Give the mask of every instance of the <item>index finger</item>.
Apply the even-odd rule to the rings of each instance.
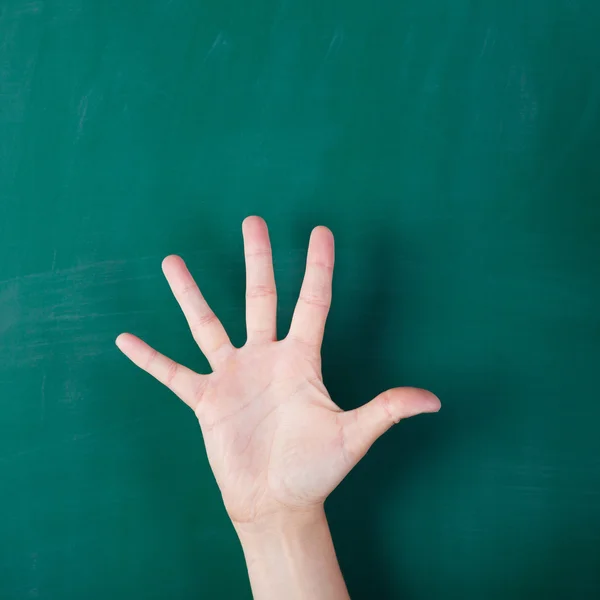
[[[192,371],[186,367],[161,354],[151,347],[138,337],[127,333],[119,335],[116,340],[117,347],[136,365],[148,373],[172,391],[191,408],[195,410],[199,399],[204,377]]]
[[[182,258],[178,256],[172,255],[165,258],[162,265],[165,276],[173,293],[183,312],[193,336],[198,345],[214,369],[220,358],[221,352],[226,352],[233,349],[229,338],[223,326],[206,301],[188,270]]]

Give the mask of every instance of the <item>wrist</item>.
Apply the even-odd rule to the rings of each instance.
[[[232,523],[242,544],[250,543],[255,539],[279,537],[285,537],[306,529],[326,523],[324,504],[318,504],[304,509],[293,509],[278,511],[265,515],[260,516],[253,520],[240,522],[232,519]]]
[[[319,504],[304,510],[289,510],[277,512],[251,522],[234,522],[234,526],[241,542],[255,598],[287,598],[291,600],[348,600],[348,594],[337,561],[323,505]]]

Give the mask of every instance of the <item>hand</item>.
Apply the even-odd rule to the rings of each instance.
[[[186,318],[195,340],[208,359],[213,370],[210,375],[200,375],[158,353],[132,334],[121,334],[116,344],[136,364],[169,388],[194,410],[202,430],[209,460],[231,519],[236,523],[256,523],[283,513],[306,512],[323,504],[324,500],[364,455],[376,439],[395,423],[410,416],[440,410],[440,401],[430,392],[413,388],[396,388],[383,392],[368,403],[354,410],[343,412],[331,399],[322,381],[320,351],[326,319],[330,305],[334,250],[333,236],[328,229],[319,226],[311,234],[305,276],[287,337],[277,342],[276,329],[276,293],[269,236],[265,222],[257,217],[248,217],[243,224],[246,271],[246,297],[247,343],[240,349],[233,347],[223,327],[204,299],[181,258],[169,255],[163,262],[164,274]]]

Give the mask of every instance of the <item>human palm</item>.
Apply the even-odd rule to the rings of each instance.
[[[246,303],[247,343],[241,348],[234,348],[221,324],[204,299],[182,260],[173,255],[163,261],[164,273],[187,320],[195,340],[208,359],[213,371],[210,375],[200,375],[158,353],[134,335],[122,334],[117,340],[118,346],[131,360],[167,386],[194,410],[202,430],[209,460],[229,514],[234,522],[251,522],[276,513],[307,510],[321,503],[368,450],[372,443],[393,424],[406,417],[439,410],[439,400],[429,392],[413,388],[395,388],[382,393],[366,404],[354,410],[343,412],[330,398],[321,376],[320,348],[330,303],[334,253],[332,232],[321,226],[312,232],[308,251],[306,272],[288,335],[278,342],[276,335],[276,295],[270,244],[266,224],[259,217],[248,217],[243,226],[246,267]]]

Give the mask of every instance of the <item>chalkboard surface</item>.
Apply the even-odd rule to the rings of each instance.
[[[200,371],[207,369],[159,270],[167,253],[181,253],[236,343],[244,341],[241,220],[258,213],[270,223],[280,299],[280,331],[285,333],[300,283],[309,231],[316,224],[329,225],[338,239],[334,299],[324,350],[324,378],[338,404],[350,409],[393,384],[430,387],[442,399],[442,412],[402,423],[379,442],[329,500],[328,511],[340,559],[353,599],[584,599],[600,597],[600,315],[600,4],[595,0],[417,0],[360,2],[353,0],[1,0],[0,19],[0,597],[7,600],[250,598],[243,558],[210,473],[194,416],[176,398],[120,355],[112,342],[121,330],[132,331],[171,356]]]

